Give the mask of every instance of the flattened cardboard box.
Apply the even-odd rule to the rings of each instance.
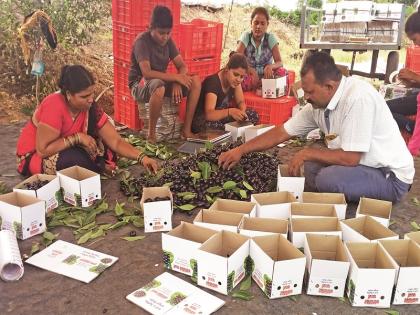
[[[301,176],[302,177],[296,177],[290,176],[287,165],[278,165],[278,170],[277,191],[288,191],[292,193],[297,201],[302,201],[302,197],[304,189],[305,181],[305,177]]]
[[[326,204],[316,204],[296,203],[291,203],[290,216],[292,218],[305,218],[328,217],[338,217],[334,206]]]
[[[17,238],[24,240],[38,234],[42,233],[46,230],[45,211],[45,201],[39,199],[19,192],[12,192],[6,194],[0,195],[0,207],[1,229],[11,230],[15,232]]]
[[[218,199],[210,206],[209,210],[216,210],[220,211],[238,213],[248,217],[256,217],[256,204],[253,202],[225,199]]]
[[[247,142],[260,135],[266,132],[275,127],[274,125],[266,124],[260,124],[258,125],[252,126],[246,129],[245,130],[245,142]]]
[[[181,224],[172,230],[165,234],[162,234],[162,247],[164,264],[165,268],[180,272],[192,276],[195,280],[197,277],[197,262],[196,251],[201,245],[213,235],[217,233],[216,231],[182,221]]]
[[[398,277],[396,281],[393,303],[394,305],[403,304],[420,304],[420,247],[412,240],[382,240],[378,242],[395,261],[399,267],[398,270]]]
[[[341,239],[339,236],[331,235],[324,235],[306,234],[304,247],[304,251],[307,260],[308,280],[307,294],[311,295],[315,295],[335,297],[343,297],[347,278],[350,266],[350,262]]]
[[[407,233],[405,234],[404,239],[410,239],[414,241],[420,246],[420,231],[416,231],[418,232],[413,232]]]
[[[271,192],[255,194],[251,194],[251,202],[255,202],[257,209],[257,217],[267,218],[288,219],[290,216],[290,211],[291,203],[296,201],[292,193],[284,191],[282,192]]]
[[[246,271],[245,267],[253,264],[249,264],[249,238],[239,234],[227,231],[221,231],[206,241],[197,251],[198,285],[211,289],[223,294],[228,294],[245,276]]]
[[[390,305],[394,283],[398,267],[389,254],[377,243],[352,242],[345,244],[346,251],[350,259],[350,273],[346,291],[349,300],[352,306],[388,308]]]
[[[144,187],[140,205],[143,210],[144,220],[145,233],[154,232],[170,231],[172,228],[173,198],[169,187]],[[169,198],[169,200],[155,201],[147,202],[148,199],[154,199],[157,198]]]
[[[74,166],[69,168],[57,171],[57,175],[60,181],[60,185],[63,190],[63,197],[64,201],[75,206],[89,207],[94,201],[94,200],[101,199],[101,186],[100,175],[94,172],[79,166]]]
[[[356,217],[364,216],[368,215],[386,227],[388,228],[390,220],[392,208],[392,202],[388,201],[373,199],[369,198],[361,197],[358,205],[356,213]]]
[[[232,232],[237,233],[240,224],[243,218],[243,215],[238,213],[220,211],[216,210],[202,209],[193,220],[193,223],[200,226],[212,229],[218,231],[224,230]]]
[[[29,195],[45,201],[46,203],[46,211],[47,213],[56,208],[57,208],[62,201],[62,198],[60,190],[60,183],[59,179],[56,175],[36,174],[15,186],[12,191],[14,191]],[[36,190],[32,190],[25,188],[25,184],[35,182],[37,181],[49,181],[48,183]]]
[[[288,230],[288,220],[284,219],[262,218],[252,218],[244,217],[243,221],[239,227],[239,233],[246,236],[251,237],[270,235],[277,234],[282,234],[287,240]]]
[[[261,236],[251,239],[250,244],[250,254],[255,266],[252,272],[252,277],[268,298],[272,299],[277,298],[300,294],[302,290],[303,279],[305,271],[305,256],[281,235],[270,235],[268,236]]]
[[[325,193],[307,192],[303,192],[302,197],[302,203],[325,204],[334,204],[337,216],[340,220],[344,220],[346,215],[347,205],[344,194],[340,193]]]
[[[400,237],[398,235],[369,216],[361,216],[361,217],[350,219],[344,220],[340,222],[341,228],[343,232],[343,242],[376,242],[382,239],[397,239]]]
[[[243,122],[233,121],[235,122],[226,123],[225,126],[225,130],[231,132],[231,134],[233,141],[237,141],[238,138],[241,138],[243,142],[245,139],[245,130],[250,127],[254,126],[252,122],[247,121]]]

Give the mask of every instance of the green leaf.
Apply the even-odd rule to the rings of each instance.
[[[207,162],[198,162],[197,164],[199,169],[200,169],[202,176],[203,179],[208,179],[210,176],[211,171],[211,167],[209,163]]]
[[[413,230],[416,231],[420,231],[420,227],[418,223],[414,221],[411,221],[410,224]]]
[[[254,190],[253,186],[251,186],[248,182],[244,181],[242,183],[246,189],[251,190],[251,191]]]
[[[209,187],[206,191],[211,194],[220,192],[224,189],[222,187],[218,186],[213,186]]]
[[[124,210],[123,206],[126,204],[124,203],[119,204],[117,200],[116,202],[115,207],[115,212],[116,216],[120,216],[124,214]]]
[[[108,205],[108,204],[105,199],[102,199],[100,203],[95,207],[95,212],[98,214],[104,212],[106,212],[107,211],[109,206]]]
[[[45,231],[42,236],[43,236],[44,239],[52,241],[55,239],[56,239],[56,238],[59,234],[54,235],[54,234],[48,231]]]
[[[109,227],[107,230],[113,230],[125,225],[129,223],[124,221],[120,221],[118,222],[117,222]]]
[[[293,296],[288,296],[289,299],[295,302],[297,302],[297,298],[294,294]]]
[[[385,313],[389,315],[399,315],[400,313],[398,311],[390,309],[391,310],[385,310]]]
[[[246,291],[250,289],[251,285],[251,276],[249,276],[244,280],[243,280],[240,287],[240,291]]]
[[[241,189],[240,191],[239,189],[239,194],[242,199],[246,199],[247,197],[247,192],[246,191]]]
[[[141,240],[145,238],[145,236],[136,236],[132,237],[120,237],[123,239],[130,242],[133,241]]]
[[[391,220],[388,226],[388,228],[393,225],[397,223],[396,221],[392,220]]]
[[[105,235],[104,229],[98,229],[98,230],[94,232],[91,234],[89,239],[92,239],[97,238],[101,236]]]
[[[93,231],[89,231],[87,232],[83,235],[81,236],[77,242],[77,244],[83,244],[87,242],[90,238],[93,233]]]
[[[139,217],[138,219],[132,222],[132,224],[136,227],[140,228],[144,227],[144,222],[143,218],[141,218]]]
[[[233,181],[226,181],[223,185],[223,189],[228,190],[234,189],[236,187],[237,183]]]
[[[195,179],[200,179],[201,177],[201,172],[194,171],[192,172],[191,172],[190,176]]]
[[[165,187],[171,187],[173,184],[173,182],[169,182],[162,185]]]
[[[96,222],[94,221],[90,223],[85,225],[78,229],[78,231],[85,230],[89,230],[95,227],[96,226]]]
[[[206,141],[205,144],[205,149],[208,150],[212,150],[214,148],[214,144],[212,142],[208,141]]]
[[[103,230],[107,230],[113,225],[111,224],[102,224],[97,226],[99,227],[98,228]]]
[[[33,256],[32,255],[40,250],[40,245],[37,241],[36,243],[32,243],[31,251],[29,256]]]
[[[253,295],[249,292],[240,290],[235,292],[232,295],[232,297],[237,298],[248,301],[252,299],[253,299]]]
[[[213,202],[213,198],[210,196],[206,194],[205,196],[208,203],[212,204]]]
[[[345,303],[347,303],[347,301],[346,297],[340,297],[338,298],[340,302]]]
[[[411,200],[414,205],[419,206],[420,206],[420,202],[418,198],[417,197],[413,197]]]
[[[190,211],[194,209],[195,207],[196,209],[196,205],[188,204],[183,204],[185,205],[178,206],[178,208],[184,211]]]
[[[86,225],[91,223],[95,223],[96,218],[96,214],[97,215],[95,211],[93,211],[89,213],[86,217],[84,221],[84,224],[82,225]]]

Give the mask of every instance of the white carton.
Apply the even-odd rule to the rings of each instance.
[[[288,191],[293,193],[297,201],[302,201],[302,196],[304,189],[305,181],[305,177],[294,177],[289,175],[288,166],[286,165],[279,165],[278,168],[278,172],[277,191]]]
[[[285,95],[287,92],[287,76],[282,76],[284,77],[280,77],[271,79],[262,79],[262,97],[265,98],[278,98]]]
[[[258,125],[252,126],[248,128],[245,129],[245,142],[247,142],[260,135],[266,132],[275,127],[274,125],[264,124],[260,124]]]
[[[244,216],[241,214],[237,213],[220,211],[216,210],[202,209],[193,220],[194,224],[208,228],[218,231],[224,230],[233,232],[237,233],[240,224]]]
[[[292,203],[296,201],[292,193],[284,191],[280,192],[271,192],[255,194],[251,194],[251,202],[256,203],[257,211],[257,217],[267,218],[288,219],[290,216],[290,208]]]
[[[169,187],[144,187],[141,202],[140,200],[140,205],[143,210],[144,220],[144,227],[146,233],[151,232],[155,232],[168,231],[172,229],[172,214],[173,210],[172,206],[173,202],[172,195]],[[153,201],[156,198],[169,198],[169,200]]]
[[[396,262],[399,267],[398,272],[398,277],[396,280],[395,292],[393,302],[393,304],[420,304],[420,247],[412,240],[383,240],[378,242]]]
[[[338,218],[324,217],[318,218],[291,218],[290,223],[290,229],[291,243],[298,248],[303,248],[304,244],[305,235],[308,233],[314,234],[331,235],[336,235],[342,238],[342,233],[339,222]]]
[[[239,234],[245,235],[249,237],[262,236],[267,235],[280,234],[287,238],[288,232],[288,220],[283,219],[263,218],[252,218],[244,217],[243,221],[239,227]]]
[[[397,20],[400,20],[403,7],[403,4],[399,3],[375,3],[375,19]]]
[[[346,215],[347,205],[344,194],[340,193],[327,193],[307,192],[303,192],[302,197],[302,201],[303,203],[326,204],[330,204],[334,205],[336,210],[337,216],[340,220],[344,220]]]
[[[250,244],[250,254],[251,258],[254,262],[255,267],[252,273],[252,277],[257,284],[270,299],[283,297],[300,294],[302,290],[303,279],[305,271],[305,256],[286,239],[280,235],[270,235],[266,236],[261,236],[251,239]]]
[[[387,227],[389,226],[392,208],[392,202],[388,201],[381,200],[361,197],[357,208],[356,214],[356,218],[362,216],[368,215],[383,225]]]
[[[196,278],[197,276],[197,268],[196,251],[201,245],[213,235],[217,233],[216,231],[185,222],[181,222],[180,225],[167,233],[162,234],[162,245],[164,264],[166,268],[186,274]]]
[[[355,1],[342,1],[337,3],[337,10],[341,15],[341,22],[367,22],[372,20],[374,12],[374,5],[373,1],[357,1],[355,4]]]
[[[225,199],[218,199],[210,206],[209,210],[215,210],[229,212],[238,213],[248,217],[256,217],[257,210],[256,209],[256,204],[253,202]]]
[[[339,21],[341,18],[341,11],[339,16],[338,12],[337,11],[337,3],[324,3],[322,9],[323,9],[322,14],[323,12],[323,15],[321,19],[323,23],[331,23]]]
[[[337,217],[336,209],[335,209],[334,205],[322,204],[317,204],[297,203],[291,203],[290,216],[292,218],[298,218],[331,217]]]
[[[350,259],[350,274],[346,292],[349,300],[352,306],[377,307],[386,308],[390,306],[393,288],[394,283],[398,266],[384,249],[377,243],[354,242],[345,244],[346,251]]]
[[[59,179],[56,175],[36,174],[15,186],[12,191],[14,191],[29,195],[45,201],[46,203],[46,212],[50,212],[52,210],[58,207],[61,199],[60,184]],[[25,188],[25,184],[35,182],[37,181],[48,181],[50,182],[36,190],[32,190]]]
[[[379,88],[379,93],[383,96],[385,100],[389,100],[391,99],[404,97],[410,94],[412,90],[412,88],[407,87],[403,85],[394,83],[389,83],[391,84],[381,84]]]
[[[405,234],[404,239],[410,239],[414,241],[420,246],[420,231],[416,231],[418,232],[413,232],[407,233]]]
[[[198,285],[211,289],[223,294],[228,294],[245,276],[245,267],[247,258],[249,255],[249,238],[239,234],[226,231],[221,231],[206,241],[197,251],[198,281]]]
[[[400,237],[398,235],[369,216],[362,216],[362,217],[344,220],[340,222],[343,233],[343,242],[376,242],[382,239],[397,239]]]
[[[234,121],[235,122],[226,123],[225,126],[225,130],[231,132],[231,134],[233,141],[239,140],[237,138],[241,138],[243,142],[245,139],[245,130],[250,127],[254,126],[252,122],[246,121],[242,122]]]
[[[315,295],[335,297],[343,297],[350,264],[341,239],[339,236],[331,235],[323,235],[307,234],[305,239],[304,250],[307,259],[308,281],[307,294],[311,295]]]
[[[1,229],[11,230],[15,232],[17,238],[24,240],[35,235],[43,233],[46,229],[45,212],[45,201],[39,199],[19,192],[12,192],[6,194],[0,195],[0,207]]]
[[[63,197],[64,201],[75,206],[89,207],[94,201],[94,200],[101,199],[101,186],[100,175],[94,172],[79,166],[74,166],[69,168],[58,171],[57,172],[63,192]]]

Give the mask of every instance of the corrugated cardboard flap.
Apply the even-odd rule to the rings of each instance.
[[[267,236],[261,236],[253,238],[256,244],[269,256],[275,261],[280,261],[301,258],[305,257],[304,254],[295,247],[285,238],[281,235],[269,235]]]
[[[325,218],[291,218],[291,230],[294,232],[308,232],[331,231],[341,231],[338,218],[323,217]]]
[[[270,205],[274,204],[291,203],[296,201],[296,200],[294,196],[291,192],[284,191],[280,191],[282,192],[269,192],[265,193],[255,194],[252,195],[255,201],[260,205]]]
[[[340,193],[323,193],[307,192],[303,192],[302,198],[302,202],[306,203],[310,203],[331,204],[347,204],[345,198],[344,194]]]
[[[382,247],[377,243],[357,242],[352,243],[347,243],[346,245],[354,260],[356,264],[359,268],[390,269],[395,269],[395,266],[390,258]]]
[[[209,239],[212,236],[218,232],[204,227],[199,226],[186,222],[182,221],[180,225],[175,228],[167,233],[167,235],[175,236],[176,237],[187,240],[199,243],[202,243]]]
[[[0,195],[0,201],[10,204],[17,207],[23,207],[34,204],[40,202],[45,202],[35,197],[27,195],[22,193],[16,192],[12,192],[6,194]]]
[[[373,199],[369,198],[361,197],[359,202],[358,209],[358,213],[382,218],[387,219],[389,219],[391,214],[392,208],[392,202],[388,201]]]
[[[81,181],[85,179],[99,175],[99,174],[79,166],[75,166],[62,170],[58,171],[64,175],[77,180]]]
[[[380,241],[381,244],[393,259],[397,262],[399,266],[404,267],[420,267],[420,247],[412,240],[407,239],[405,240],[399,239],[401,240],[384,240]]]
[[[209,209],[214,210],[230,212],[246,214],[249,214],[254,208],[256,204],[252,202],[224,199],[217,199],[211,206]]]
[[[305,234],[311,254],[313,259],[328,260],[348,262],[348,258],[345,252],[343,244],[339,236],[333,235]]]
[[[337,217],[337,214],[334,205],[325,204],[303,203],[292,203],[291,206],[291,215],[293,216],[297,215],[302,216],[312,216],[333,217]]]
[[[279,233],[285,234],[288,230],[288,220],[277,219],[267,218],[251,218],[245,217],[240,227],[242,229],[256,231]]]
[[[209,238],[199,249],[225,258],[228,258],[246,242],[249,238],[245,236],[235,233],[227,231],[221,231]]]

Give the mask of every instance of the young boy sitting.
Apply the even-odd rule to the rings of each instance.
[[[173,103],[180,104],[182,97],[187,95],[187,106],[182,136],[185,138],[194,136],[191,130],[192,119],[194,115],[201,89],[201,83],[199,77],[195,75],[191,75],[187,73],[187,68],[171,36],[173,24],[172,12],[166,7],[157,5],[154,9],[148,31],[139,34],[134,43],[131,55],[131,66],[129,74],[129,86],[134,99],[138,102],[149,103],[149,120],[148,141],[152,142],[156,142],[156,124],[161,112],[163,97],[170,97]],[[176,67],[178,73],[174,74],[166,72],[169,61],[172,61]],[[141,78],[144,78],[144,85],[140,84]]]

